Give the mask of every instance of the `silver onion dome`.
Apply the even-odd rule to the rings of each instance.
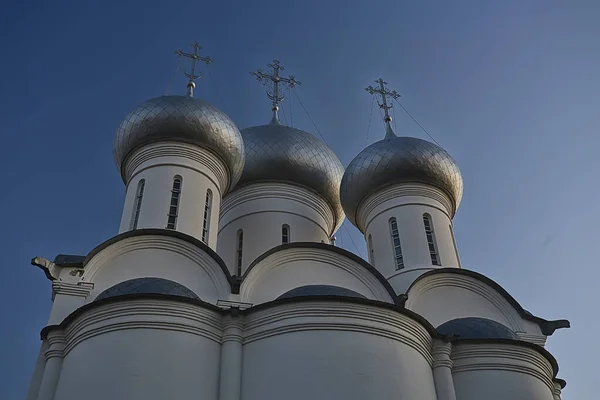
[[[317,193],[327,201],[333,210],[335,218],[333,234],[344,220],[344,213],[339,198],[339,190],[344,170],[343,166],[336,155],[324,142],[305,131],[282,125],[275,118],[270,124],[242,129],[242,133],[246,155],[246,160],[242,175],[237,186],[269,181],[289,182],[303,186]]]
[[[354,158],[346,169],[341,185],[340,197],[345,212],[349,220],[356,226],[357,222],[357,211],[362,201],[372,194],[393,185],[403,183],[422,183],[431,185],[445,192],[450,198],[454,206],[454,212],[458,209],[463,194],[463,183],[460,171],[456,163],[445,150],[434,144],[421,139],[409,137],[398,137],[393,134],[388,134],[386,138],[369,146]]]
[[[172,141],[189,143],[209,149],[222,159],[229,171],[230,177],[229,188],[233,187],[241,175],[244,164],[244,144],[240,133],[236,125],[225,113],[213,106],[201,100],[186,96],[176,96],[172,95],[153,98],[141,104],[128,114],[118,129],[114,145],[114,157],[124,179],[124,164],[130,154],[138,148],[149,143],[160,141]],[[223,192],[227,192],[228,188],[223,188]]]

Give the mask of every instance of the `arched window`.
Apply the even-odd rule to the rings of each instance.
[[[397,270],[403,269],[404,265],[399,233],[396,218],[392,217],[389,221],[391,235],[394,252],[395,266]]]
[[[431,259],[432,265],[441,265],[436,243],[435,238],[434,230],[431,217],[429,214],[423,214],[423,220],[429,251]]]
[[[373,235],[369,234],[368,239],[369,260],[370,264],[374,266],[374,253],[372,240],[372,236]]]
[[[133,230],[137,229],[141,208],[142,201],[144,190],[145,184],[145,180],[141,179],[138,183],[135,200],[134,199],[133,217],[132,215],[131,229]]]
[[[205,201],[203,221],[202,236],[202,240],[204,243],[208,243],[208,235],[210,224],[210,218],[212,206],[212,191],[209,189],[207,189]]]
[[[285,225],[282,225],[282,244],[286,244],[290,242],[290,228],[287,224],[283,224]]]
[[[178,213],[178,208],[181,194],[182,178],[179,176],[175,176],[173,180],[172,192],[171,199],[168,216],[168,221],[166,229],[170,229],[175,230],[176,224]]]
[[[236,259],[237,275],[239,277],[241,277],[242,272],[243,248],[243,230],[239,229],[237,233],[236,255]]]

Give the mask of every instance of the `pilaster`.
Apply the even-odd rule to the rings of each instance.
[[[223,334],[221,343],[221,362],[220,379],[219,400],[239,400],[241,396],[242,353],[243,353],[242,345],[243,339],[243,322],[236,309],[232,309],[232,313],[224,318],[223,325]]]
[[[456,400],[456,397],[452,373],[453,362],[451,356],[452,345],[450,342],[438,339],[435,339],[432,346],[433,364],[433,373],[437,396],[438,400]]]
[[[43,375],[38,394],[37,400],[53,400],[61,371],[65,345],[65,338],[63,330],[51,330],[45,339],[48,343],[48,347],[44,354],[46,361],[46,363]]]

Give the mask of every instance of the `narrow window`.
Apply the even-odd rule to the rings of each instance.
[[[402,252],[397,223],[396,218],[391,217],[389,221],[392,240],[394,251],[395,266],[397,270],[403,269],[404,265]]]
[[[441,265],[436,243],[435,240],[435,236],[430,214],[423,214],[423,221],[427,240],[431,261],[433,265]]]
[[[206,193],[203,221],[202,240],[204,243],[208,243],[208,233],[210,225],[210,217],[212,206],[212,192],[209,188]]]
[[[455,252],[458,265],[459,268],[462,268],[458,252],[454,234],[453,230],[452,225],[449,225],[450,234],[451,236]]]
[[[171,199],[168,216],[168,221],[166,229],[175,230],[176,224],[178,213],[178,208],[181,194],[181,190],[182,178],[179,176],[175,176],[173,182],[172,192]]]
[[[237,234],[236,258],[237,272],[237,277],[241,277],[242,270],[243,244],[243,231],[239,230]]]
[[[282,243],[285,244],[289,243],[290,241],[290,229],[288,225],[287,224],[282,226]]]
[[[374,265],[374,253],[372,239],[372,235],[369,234],[368,238],[369,256],[369,260],[371,265]]]
[[[133,230],[137,229],[140,214],[143,195],[144,192],[145,180],[141,179],[138,184],[134,205],[134,210],[132,219],[131,228]]]

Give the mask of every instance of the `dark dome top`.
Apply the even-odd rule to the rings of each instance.
[[[241,174],[244,163],[244,152],[243,141],[236,125],[225,113],[204,101],[186,96],[161,96],[147,101],[139,105],[125,117],[117,131],[114,146],[114,159],[123,176],[123,164],[132,151],[148,143],[160,141],[172,141],[190,143],[212,150],[223,160],[229,171],[230,177],[229,187],[233,187]],[[222,188],[225,192],[229,188]]]
[[[306,296],[338,296],[360,298],[367,299],[363,295],[352,290],[340,287],[328,285],[307,285],[305,286],[297,287],[279,296],[278,299]]]
[[[119,283],[105,290],[98,295],[94,301],[117,296],[132,294],[162,294],[186,297],[199,300],[199,297],[193,292],[191,290],[180,284],[167,279],[149,277],[145,278],[137,278]]]
[[[325,199],[331,207],[335,215],[334,232],[340,226],[344,218],[344,214],[339,197],[339,190],[344,170],[343,166],[336,155],[323,141],[304,131],[276,123],[246,128],[241,131],[245,148],[245,165],[238,186],[257,182],[274,181],[294,183],[309,188]]]
[[[370,195],[389,186],[402,183],[422,183],[432,185],[445,192],[454,203],[454,212],[458,209],[462,197],[463,187],[462,177],[459,168],[452,158],[445,150],[434,144],[421,139],[409,137],[398,137],[392,135],[367,147],[353,159],[347,168],[342,179],[340,197],[347,218],[356,226],[356,214],[361,202]]]
[[[445,335],[456,335],[463,339],[511,339],[518,340],[518,336],[509,328],[502,324],[492,320],[478,317],[468,317],[450,320],[444,323],[437,328],[438,332]]]

